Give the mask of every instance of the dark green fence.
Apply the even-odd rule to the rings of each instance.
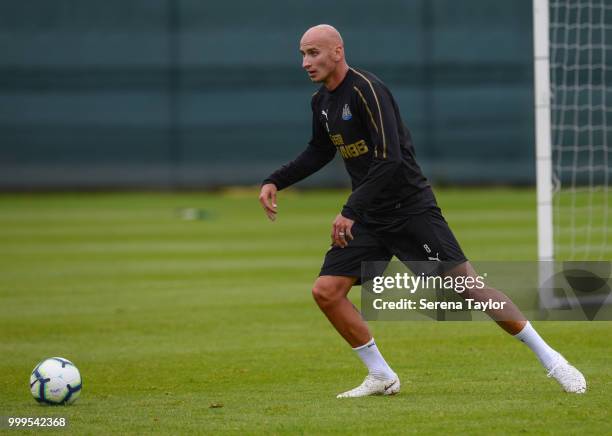
[[[349,64],[374,72],[389,85],[400,105],[405,122],[412,131],[420,160],[429,177],[436,183],[526,183],[534,181],[531,1],[527,0],[316,1],[104,0],[25,0],[0,4],[0,189],[74,187],[192,187],[257,183],[273,169],[299,153],[310,137],[310,97],[315,88],[301,69],[298,41],[306,27],[322,22],[333,24],[343,33]],[[322,185],[338,185],[347,182],[340,162],[336,161],[308,183]]]

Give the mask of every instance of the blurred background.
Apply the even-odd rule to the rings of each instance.
[[[103,2],[67,0],[24,0],[0,4],[0,190],[76,189],[194,189],[257,184],[275,168],[298,154],[306,146],[310,133],[310,97],[316,88],[301,69],[298,42],[303,32],[313,24],[328,23],[337,27],[344,37],[349,65],[373,72],[389,86],[398,101],[404,121],[413,133],[419,161],[435,184],[531,184],[535,181],[534,146],[531,0],[498,1],[480,0],[388,0],[374,3],[366,0],[302,1],[108,0]],[[349,186],[339,158],[302,186]]]

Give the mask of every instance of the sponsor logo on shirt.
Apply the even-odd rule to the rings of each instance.
[[[368,152],[368,148],[364,140],[360,140],[351,144],[339,146],[339,149],[343,158],[346,159],[357,157],[367,153]]]
[[[330,139],[334,145],[338,148],[341,154],[344,159],[348,159],[360,156],[368,152],[368,148],[365,140],[360,140],[350,144],[345,145],[344,140],[341,134],[330,134]]]

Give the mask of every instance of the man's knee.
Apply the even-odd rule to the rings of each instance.
[[[488,293],[489,289],[484,281],[482,277],[478,276],[475,270],[468,260],[463,263],[446,272],[444,275],[452,277],[456,280],[461,280],[461,288],[454,287],[456,292],[463,298],[465,299],[469,298],[478,301],[484,300]]]
[[[319,307],[324,308],[332,305],[346,296],[346,295],[355,281],[355,279],[353,278],[337,276],[320,276],[315,282],[312,289],[312,295]]]

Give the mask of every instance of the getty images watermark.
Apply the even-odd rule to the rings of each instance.
[[[470,290],[475,291],[486,289],[485,276],[477,275],[473,276],[457,275],[458,276],[427,275],[422,272],[418,275],[412,275],[406,272],[401,273],[397,272],[393,275],[383,275],[375,276],[372,280],[372,292],[379,294],[387,290],[394,289],[403,290],[413,295],[419,290],[435,290],[442,289],[448,291],[455,291],[458,295]],[[427,298],[421,298],[417,301],[402,297],[399,301],[386,301],[382,298],[376,298],[373,302],[373,307],[378,310],[391,309],[404,309],[413,310],[417,308],[426,309],[463,310],[464,303],[468,310],[475,310],[504,309],[507,301],[496,301],[490,298],[478,299],[466,297],[463,301],[432,301]]]
[[[513,320],[517,315],[510,310],[509,301],[513,302],[529,320],[586,320],[593,321],[612,320],[612,262],[472,262],[473,269],[468,270],[462,265],[436,261],[416,262],[368,262],[362,264],[361,312],[365,320],[429,320],[448,321],[489,320],[492,313],[496,320]]]

